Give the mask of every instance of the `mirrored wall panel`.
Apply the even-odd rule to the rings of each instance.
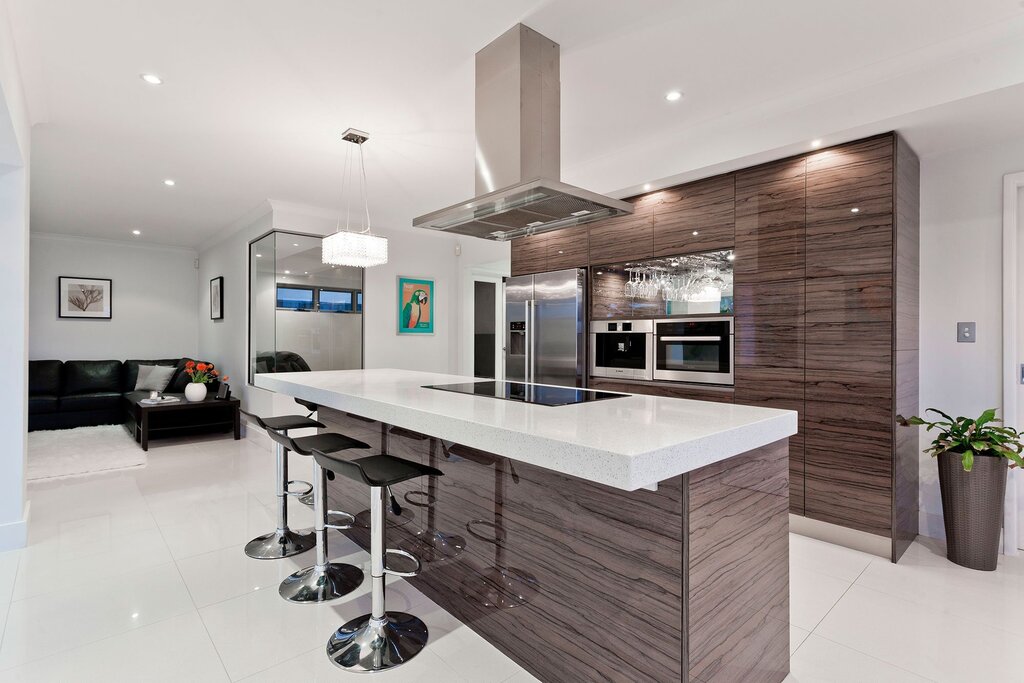
[[[249,382],[257,373],[355,369],[363,367],[363,270],[359,268],[326,265],[321,262],[321,237],[274,231],[250,243],[250,289]]]

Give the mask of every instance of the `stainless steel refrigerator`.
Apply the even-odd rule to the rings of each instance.
[[[506,327],[505,344],[505,380],[581,387],[586,385],[585,330],[585,269],[570,269],[532,275],[509,277],[505,282]]]

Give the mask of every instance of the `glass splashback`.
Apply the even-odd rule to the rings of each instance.
[[[362,368],[363,361],[363,269],[322,264],[321,237],[275,231],[249,243],[250,289],[249,382],[257,373],[355,369]]]
[[[680,315],[733,314],[733,266],[734,254],[730,249],[710,252],[591,267],[592,293],[591,297],[592,319],[675,316]]]

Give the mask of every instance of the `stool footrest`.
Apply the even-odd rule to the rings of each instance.
[[[392,554],[401,556],[407,558],[415,563],[415,569],[408,572],[402,572],[391,569],[387,567],[386,559],[385,557],[384,570],[385,574],[400,577],[412,577],[418,575],[421,569],[422,565],[421,561],[411,553],[397,548],[387,548],[384,555]]]
[[[306,495],[313,491],[313,484],[309,482],[301,480],[289,480],[285,486],[285,494],[289,496],[298,497]],[[291,488],[294,485],[301,485],[304,489],[297,491],[292,491]]]
[[[343,524],[325,523],[324,527],[327,529],[342,530],[347,530],[352,528],[355,524],[355,517],[349,513],[343,511],[329,510],[327,512],[328,517],[333,516],[338,516],[346,518],[351,521]]]

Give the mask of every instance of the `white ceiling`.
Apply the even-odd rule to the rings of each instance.
[[[469,3],[464,1],[212,0],[8,0],[34,129],[32,143],[32,230],[127,240],[137,228],[145,241],[187,246],[201,245],[268,198],[338,208],[344,143],[338,134],[350,125],[372,133],[365,150],[375,225],[407,228],[414,216],[469,198],[473,191],[473,53],[521,20],[562,45],[562,180],[597,191],[626,194],[646,181],[690,177],[721,167],[797,151],[815,136],[829,143],[899,124],[922,155],[1020,131],[1024,85],[1024,6],[1015,0],[702,1],[682,0],[509,0]],[[138,77],[147,71],[161,75],[165,84],[153,88]],[[662,95],[674,87],[686,93],[681,102],[667,103]]]

